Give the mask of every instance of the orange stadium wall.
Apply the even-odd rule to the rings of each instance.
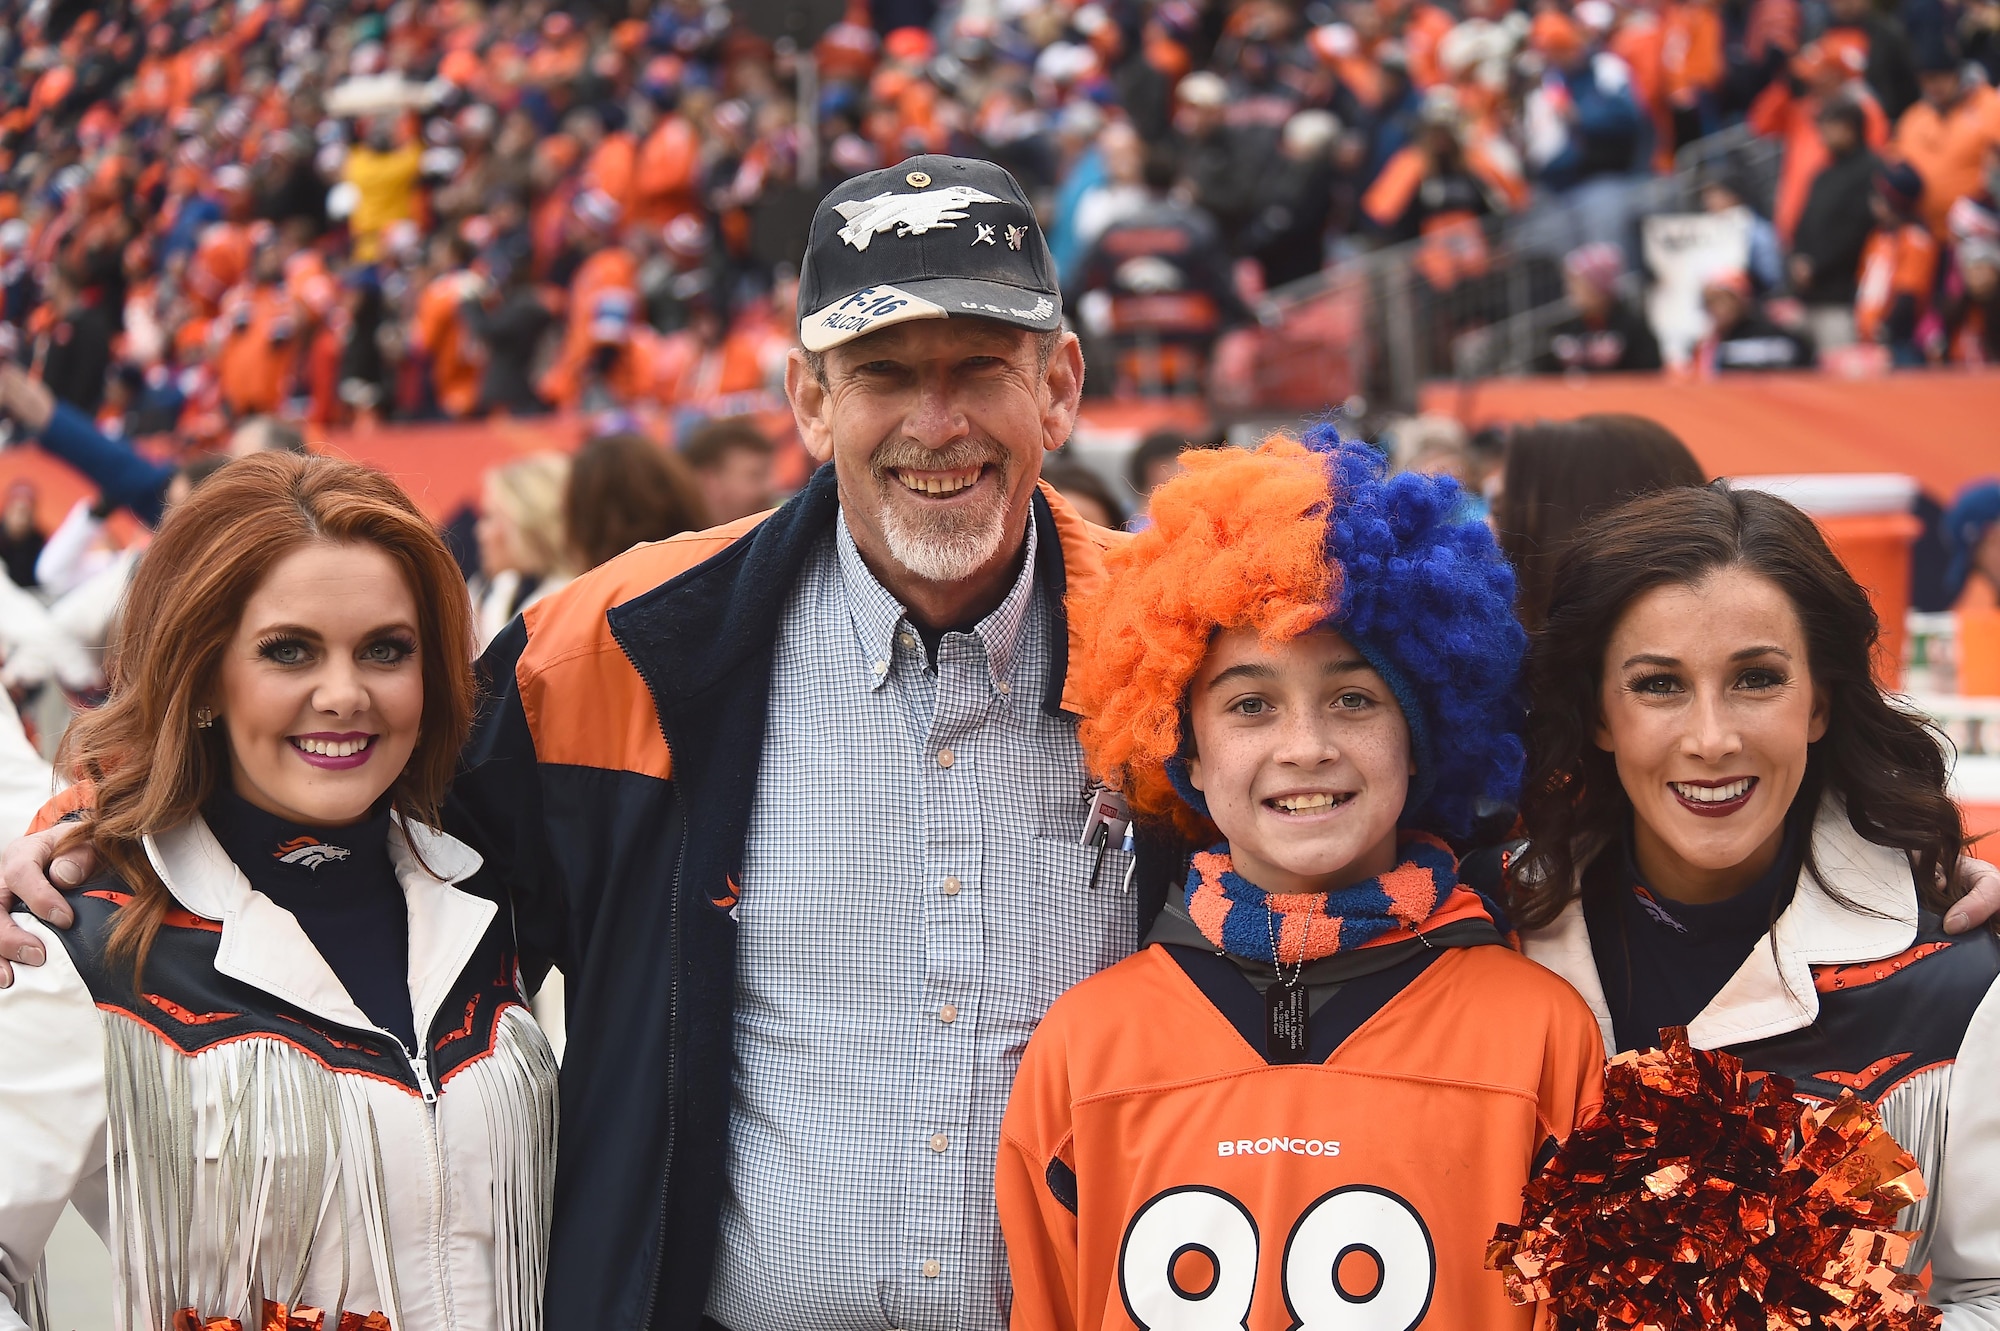
[[[1656,375],[1602,376],[1577,381],[1548,377],[1433,384],[1423,393],[1422,410],[1456,417],[1472,426],[1539,419],[1567,419],[1594,412],[1625,412],[1651,417],[1681,436],[1712,475],[1833,472],[1898,472],[1910,475],[1943,503],[1969,480],[2000,473],[2000,370],[1958,371],[1941,369],[1849,381],[1816,374],[1745,375],[1713,381],[1681,381]]]

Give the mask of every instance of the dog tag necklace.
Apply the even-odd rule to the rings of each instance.
[[[1279,950],[1275,914],[1267,902],[1267,927],[1277,979],[1264,993],[1267,1024],[1266,1051],[1268,1061],[1281,1064],[1307,1062],[1309,1057],[1308,1012],[1308,991],[1301,981],[1305,964],[1305,943],[1301,942],[1300,953],[1289,981],[1284,977],[1284,967]]]

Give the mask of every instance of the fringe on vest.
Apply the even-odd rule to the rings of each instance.
[[[1916,1160],[1928,1185],[1928,1194],[1899,1214],[1895,1228],[1920,1233],[1903,1269],[1919,1273],[1928,1265],[1931,1242],[1930,1228],[1938,1212],[1942,1183],[1942,1166],[1954,1064],[1946,1063],[1920,1072],[1899,1084],[1877,1105],[1887,1130]]]
[[[532,1023],[525,1008],[505,1012],[499,1021],[493,1055],[470,1065],[457,1075],[474,1079],[486,1107],[492,1167],[497,1325],[500,1331],[534,1331],[542,1326],[547,1244],[552,1219],[558,1115],[558,1066],[546,1040],[522,1038],[523,1023]],[[511,1065],[524,1069],[531,1093],[525,1098],[509,1093],[501,1069]],[[504,1143],[523,1143],[519,1149],[503,1150]]]
[[[120,1322],[166,1328],[181,1308],[254,1322],[265,1300],[298,1305],[316,1254],[337,1242],[340,1261],[339,1297],[328,1311],[337,1319],[358,1262],[366,1262],[393,1328],[403,1327],[401,1295],[385,1201],[388,1192],[379,1129],[362,1079],[333,1073],[283,1040],[251,1038],[203,1053],[212,1086],[203,1105],[195,1104],[191,1060],[127,1017],[105,1013],[110,1208],[114,1303]],[[492,1185],[497,1324],[501,1331],[533,1331],[541,1326],[558,1110],[557,1064],[545,1045],[519,1034],[525,1010],[501,1014],[494,1051],[456,1074],[473,1079],[486,1109]],[[31,1286],[17,1303],[33,1331],[49,1331],[45,1299]]]
[[[47,1266],[45,1257],[25,1284],[7,1286],[11,1303],[17,1315],[23,1319],[30,1331],[52,1331],[52,1320],[48,1305],[47,1280]]]

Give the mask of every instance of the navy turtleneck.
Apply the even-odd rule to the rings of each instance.
[[[223,848],[255,889],[292,914],[367,1018],[414,1050],[417,1044],[408,981],[408,922],[405,898],[388,851],[389,803],[385,798],[363,822],[333,830],[295,823],[260,809],[228,789],[218,789],[204,808],[204,817]]]
[[[1781,893],[1787,898],[1800,868],[1800,839],[1796,825],[1790,825],[1774,865],[1743,891],[1722,901],[1695,904],[1675,901],[1649,887],[1632,859],[1628,834],[1621,880],[1616,891],[1585,895],[1584,908],[1592,948],[1620,1051],[1657,1047],[1661,1028],[1688,1025],[1716,996],[1748,958],[1772,925]]]

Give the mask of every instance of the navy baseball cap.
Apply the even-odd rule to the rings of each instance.
[[[1053,261],[1033,209],[1015,178],[1005,169],[988,161],[925,154],[845,181],[826,196],[815,212],[799,281],[798,308],[801,342],[808,351],[824,351],[881,328],[917,319],[983,318],[1041,332],[1061,326],[1061,296]]]

